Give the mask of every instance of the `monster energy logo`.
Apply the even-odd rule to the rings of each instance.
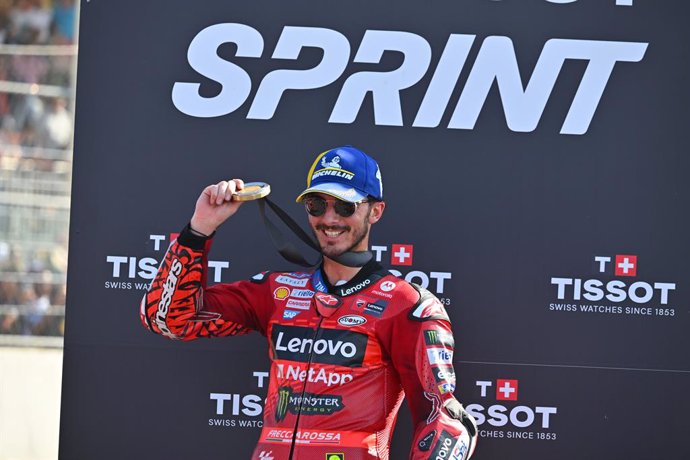
[[[276,421],[282,421],[285,417],[287,413],[289,403],[289,399],[292,393],[291,389],[286,387],[280,387],[278,391],[279,397],[277,406],[276,411]]]
[[[280,387],[278,391],[278,401],[276,409],[276,421],[280,422],[284,419],[288,412],[294,415],[300,412],[303,415],[329,415],[343,409],[342,396],[334,395],[322,395],[309,393],[305,393],[301,396],[294,395],[291,387]]]
[[[433,329],[424,331],[425,341],[427,345],[440,345],[451,348],[454,348],[454,340],[451,334],[445,331],[442,331]]]

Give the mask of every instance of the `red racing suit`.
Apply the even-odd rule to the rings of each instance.
[[[414,424],[414,438],[409,459],[467,459],[474,447],[465,425],[448,414],[447,403],[454,402],[455,376],[452,364],[454,342],[450,322],[443,306],[433,294],[391,275],[375,262],[370,262],[347,284],[333,288],[321,275],[320,269],[310,273],[260,273],[250,280],[205,287],[207,245],[204,239],[192,234],[187,227],[171,245],[141,304],[141,321],[148,329],[169,338],[183,340],[244,334],[254,330],[268,338],[271,362],[269,386],[264,412],[263,430],[251,459],[336,460],[388,459],[390,441],[398,410],[406,395]]]

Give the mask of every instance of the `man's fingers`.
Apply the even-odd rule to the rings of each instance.
[[[230,181],[228,181],[228,189],[226,192],[225,197],[226,201],[232,201],[232,196],[239,191],[243,190],[244,186],[244,182],[240,179],[233,179]]]
[[[217,194],[214,203],[218,205],[222,204],[226,199],[226,194],[229,192],[231,195],[233,192],[229,184],[227,181],[222,181],[217,184]]]
[[[238,190],[242,189],[244,185],[242,181],[237,179],[226,181],[222,181],[214,186],[214,194],[211,195],[211,203],[216,205],[220,205],[226,202],[231,201],[234,193]]]
[[[215,185],[210,185],[205,189],[205,193],[208,195],[209,199],[209,204],[213,204],[214,203],[217,196],[217,184]]]
[[[226,181],[222,181],[216,184],[210,185],[203,191],[209,197],[209,204],[214,205],[220,205],[224,203],[232,201],[232,196],[238,191],[244,189],[244,182],[240,179],[233,179]]]

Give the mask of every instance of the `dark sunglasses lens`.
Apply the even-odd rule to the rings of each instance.
[[[337,214],[343,217],[349,217],[353,215],[356,210],[356,204],[339,200],[336,200],[334,204],[334,209]]]
[[[305,206],[309,214],[316,217],[322,216],[325,212],[327,204],[326,200],[316,197],[311,197],[305,200]]]

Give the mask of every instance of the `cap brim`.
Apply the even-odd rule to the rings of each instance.
[[[345,201],[355,203],[363,200],[368,196],[352,187],[350,187],[337,183],[323,183],[309,188],[304,191],[297,197],[296,201],[299,202],[309,193],[323,193]]]

